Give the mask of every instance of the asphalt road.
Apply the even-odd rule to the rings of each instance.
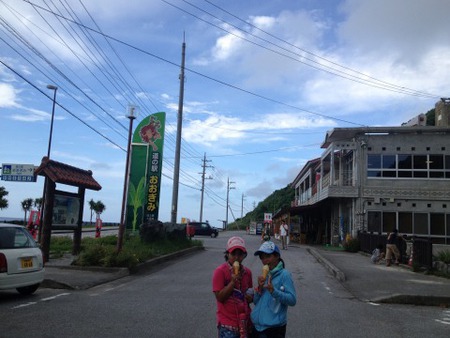
[[[216,337],[215,318],[216,303],[210,287],[213,269],[224,261],[223,254],[226,242],[233,232],[221,232],[216,239],[203,237],[205,250],[167,263],[152,269],[83,291],[72,291],[40,288],[34,296],[22,297],[13,291],[0,291],[0,337],[109,337],[177,337]],[[283,258],[294,279],[298,296],[297,305],[288,311],[288,321],[287,337],[378,337],[385,334],[391,337],[448,337],[449,327],[438,321],[447,312],[446,308],[366,303],[357,299],[302,247],[291,247],[286,251],[282,251]],[[254,273],[254,281],[261,268],[259,258],[253,256],[260,243],[259,236],[244,235],[249,253],[244,262]]]

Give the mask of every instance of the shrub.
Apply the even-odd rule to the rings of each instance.
[[[88,266],[106,266],[105,263],[106,257],[114,252],[114,247],[105,246],[100,244],[89,245],[84,248],[75,262],[75,265]]]
[[[437,254],[436,259],[436,260],[441,261],[447,264],[450,264],[450,250],[444,250],[446,251],[441,251]]]
[[[190,240],[185,236],[181,239],[170,240],[166,239],[154,240],[150,243],[144,241],[138,236],[128,236],[123,244],[122,250],[118,253],[116,249],[117,239],[116,235],[99,238],[91,238],[87,237],[82,239],[81,252],[73,264],[79,266],[121,267],[126,267],[133,271],[138,264],[152,258],[195,246],[202,246],[202,242],[194,240]],[[69,243],[71,247],[71,240],[69,237]]]
[[[343,244],[345,251],[354,252],[358,252],[360,249],[360,243],[358,239],[354,238],[347,238],[345,242]]]
[[[139,231],[142,241],[149,243],[159,240],[163,239],[164,237],[163,223],[161,221],[153,220],[142,224]]]

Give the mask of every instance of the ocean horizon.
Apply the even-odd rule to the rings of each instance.
[[[13,221],[23,221],[24,218],[22,217],[0,217],[0,222]]]

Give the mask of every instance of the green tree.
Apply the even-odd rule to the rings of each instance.
[[[33,202],[33,206],[39,211],[41,211],[42,203],[43,203],[43,199],[42,197],[40,198],[35,198]]]
[[[33,203],[33,199],[31,198],[27,198],[21,202],[22,209],[23,209],[25,214],[24,217],[24,225],[28,224],[27,223],[27,213],[31,210]]]
[[[5,190],[5,189],[2,185],[0,188],[0,210],[2,209],[6,209],[8,206],[8,200],[4,197],[6,196],[10,193],[9,192]]]
[[[106,206],[102,203],[104,202],[98,201],[94,203],[94,205],[93,210],[94,210],[96,214],[100,215],[106,208]]]
[[[90,222],[92,226],[92,221],[95,205],[95,203],[93,199],[92,199],[87,203],[89,203],[90,213]]]
[[[435,126],[435,108],[434,108],[430,110],[426,113],[426,125],[429,126]]]
[[[234,224],[238,222],[244,226],[249,225],[251,221],[262,221],[264,218],[264,213],[275,213],[282,209],[290,207],[291,203],[295,198],[295,191],[289,183],[286,187],[275,191],[255,207],[254,210],[248,213],[241,219],[236,220],[236,222],[230,224],[230,227],[233,228],[238,224]]]

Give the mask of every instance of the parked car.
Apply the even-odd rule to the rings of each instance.
[[[44,265],[43,255],[41,250],[27,229],[19,225],[4,223],[0,223],[0,290],[9,289],[15,289],[20,293],[26,295],[34,293],[38,288],[40,284],[44,279],[45,270]]]
[[[210,224],[206,222],[189,222],[187,225],[186,229],[188,237],[194,237],[192,236],[197,235],[210,236],[214,238],[218,236],[218,230],[215,228],[210,226]]]

